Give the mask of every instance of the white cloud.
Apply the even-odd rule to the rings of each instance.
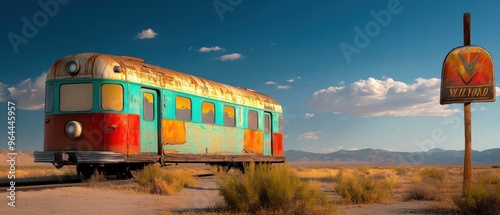
[[[305,113],[304,117],[306,118],[310,118],[314,117],[314,114],[312,113]]]
[[[280,89],[289,89],[292,87],[288,85],[279,85],[275,88]]]
[[[0,92],[0,97],[1,95],[0,101],[12,100],[16,102],[16,106],[21,109],[30,110],[38,110],[43,108],[45,101],[44,102],[45,94],[45,86],[46,72],[44,72],[33,81],[29,78],[23,81],[16,85],[7,88],[10,94],[8,97]]]
[[[317,132],[307,132],[300,135],[297,139],[310,139],[314,140],[318,139],[317,134],[322,132],[319,131]]]
[[[274,85],[278,83],[272,81],[268,81],[264,83],[267,85]]]
[[[193,48],[195,47],[191,46],[187,49],[189,50],[193,50]]]
[[[137,39],[148,39],[155,38],[157,34],[158,33],[154,32],[151,28],[146,29],[148,30],[143,30],[142,32],[138,33],[136,37],[134,38]]]
[[[219,58],[218,59],[222,61],[231,61],[235,60],[240,59],[243,57],[241,54],[237,53],[234,53],[230,54],[224,55]]]
[[[294,81],[297,80],[303,79],[299,76],[296,77],[292,78],[291,78],[287,80],[286,81],[290,83],[296,82]]]
[[[203,47],[198,50],[200,52],[205,52],[218,51],[222,51],[226,50],[218,46],[214,46],[212,47]]]
[[[347,113],[356,116],[364,117],[383,116],[447,116],[459,112],[459,109],[450,109],[448,105],[439,105],[440,87],[440,79],[436,78],[427,79],[421,78],[416,79],[416,83],[408,84],[388,78],[384,80],[379,80],[370,77],[366,80],[360,80],[347,86],[331,86],[325,89],[321,89],[313,94],[311,99],[307,102],[310,107],[316,110],[323,111],[329,111],[333,113]]]

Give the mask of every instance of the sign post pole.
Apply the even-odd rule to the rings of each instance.
[[[464,45],[453,49],[449,52],[444,61],[441,78],[441,86],[440,105],[456,103],[464,103],[464,124],[465,142],[464,159],[463,182],[463,194],[465,195],[472,182],[472,170],[471,159],[472,155],[471,138],[471,102],[494,102],[496,99],[496,91],[494,77],[494,67],[492,58],[488,51],[479,46],[472,46],[470,36],[471,29],[470,25],[471,19],[469,13],[464,13],[463,18],[463,31]]]
[[[465,139],[464,164],[463,183],[463,191],[467,190],[470,185],[472,181],[471,155],[472,154],[471,139],[471,102],[464,102],[464,117]],[[465,13],[463,17],[463,24],[464,42],[464,46],[468,46],[471,44],[470,35],[470,13]]]

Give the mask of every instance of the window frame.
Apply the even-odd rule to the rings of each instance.
[[[143,120],[147,121],[151,121],[155,120],[155,97],[153,93],[149,92],[143,92],[142,96],[143,100],[142,110]],[[150,103],[146,96],[146,94],[151,95],[153,101]],[[145,105],[147,104],[148,106]]]
[[[46,113],[55,111],[54,110],[55,96],[55,88],[54,84],[47,84],[45,87],[45,111]],[[48,93],[49,91],[49,86],[51,89],[50,93]],[[50,110],[47,108],[50,107]],[[51,97],[48,97],[49,96]],[[49,104],[51,105],[48,105]]]
[[[258,111],[250,109],[247,112],[247,125],[248,129],[253,130],[259,130],[259,115]],[[256,120],[255,121],[255,122],[252,121]],[[251,113],[253,114],[250,114]]]
[[[83,82],[79,83],[64,83],[59,86],[59,111],[62,112],[79,112],[92,111],[94,108],[94,84],[91,82]],[[63,90],[66,86],[72,86],[74,87],[76,85],[90,85],[90,100],[90,105],[86,105],[91,107],[88,109],[63,108],[62,105],[67,105],[65,101],[64,104],[62,100],[66,98],[66,92],[73,89]],[[69,96],[68,98],[77,98],[76,100],[72,99],[71,102],[78,101],[82,101],[82,96],[68,95]],[[81,89],[75,91],[79,93],[85,92],[86,91],[81,91]]]
[[[100,96],[100,102],[101,110],[106,111],[116,111],[120,112],[124,110],[124,89],[123,85],[115,83],[103,83],[102,85],[101,83]],[[104,86],[106,85],[110,85],[119,86],[121,89],[121,107],[120,109],[116,109],[108,108],[110,109],[105,109],[104,104],[105,104],[104,99],[105,97],[103,91],[104,93]],[[105,102],[108,103],[110,102]],[[113,96],[115,96],[114,94]]]
[[[223,108],[223,125],[227,127],[236,127],[236,108],[234,106],[228,105],[224,105]],[[226,108],[228,108],[232,109],[233,115],[232,119],[229,115],[230,114],[226,114]],[[231,120],[232,124],[226,123],[230,121],[227,120]]]
[[[211,124],[215,124],[216,118],[216,108],[214,103],[212,102],[206,101],[202,101],[201,104],[201,119],[202,123]],[[211,117],[212,121],[205,121],[206,118],[204,117],[210,112],[204,113],[204,104],[208,104],[212,106],[212,113]]]
[[[271,119],[271,115],[267,113],[264,113],[264,133],[268,134],[271,133],[271,124],[272,126]]]
[[[177,120],[187,121],[191,121],[193,117],[192,106],[192,102],[191,98],[183,96],[176,96],[175,99],[175,116]],[[189,102],[189,108],[187,108],[189,111],[189,118],[181,117],[179,110],[185,110],[183,109],[179,109],[178,106],[178,99],[187,99]]]

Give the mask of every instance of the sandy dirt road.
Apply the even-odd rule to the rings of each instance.
[[[170,211],[174,212],[199,211],[203,209],[212,208],[223,203],[223,198],[218,195],[218,188],[214,177],[200,180],[198,184],[190,188],[186,188],[180,193],[170,196],[166,196],[146,194],[139,193],[125,189],[123,190],[114,188],[96,187],[72,187],[49,189],[34,191],[20,191],[16,193],[16,207],[13,208],[7,205],[9,199],[3,198],[0,208],[0,214],[159,214]]]
[[[191,187],[185,188],[182,192],[169,196],[156,195],[139,193],[128,188],[112,187],[94,187],[90,186],[57,188],[33,191],[20,191],[16,193],[16,207],[13,208],[7,205],[9,199],[5,198],[1,201],[0,210],[0,214],[49,214],[53,215],[60,214],[172,214],[189,212],[192,214],[197,214],[205,212],[224,203],[223,198],[219,196],[219,192],[215,177],[212,176],[200,179],[198,184]],[[369,215],[396,214],[426,214],[427,209],[434,207],[438,202],[422,201],[411,201],[407,202],[396,202],[385,204],[341,205],[337,214],[365,214]]]

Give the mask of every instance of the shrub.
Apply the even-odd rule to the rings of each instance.
[[[254,213],[265,211],[272,213],[285,214],[303,214],[314,213],[318,214],[332,212],[336,209],[330,204],[325,194],[321,192],[319,188],[301,180],[291,172],[288,165],[275,165],[263,164],[257,165],[251,163],[244,166],[245,173],[230,174],[223,172],[218,172],[217,175],[220,192],[229,210],[236,211]]]
[[[377,180],[369,177],[364,174],[356,173],[349,174],[345,173],[340,173],[337,177],[337,183],[336,192],[346,200],[347,202],[359,204],[362,203],[371,203],[382,202],[386,200],[391,192],[389,191],[398,186],[396,180],[385,179],[381,179]]]
[[[427,178],[436,180],[441,182],[445,180],[446,178],[446,171],[442,169],[434,168],[426,168],[422,170],[421,170],[420,174],[422,177],[423,178]]]
[[[136,182],[141,186],[146,186],[150,184],[155,178],[159,178],[162,177],[162,172],[160,168],[156,166],[152,165],[147,165],[140,171],[134,177]]]
[[[423,182],[419,183],[411,186],[407,192],[405,198],[405,200],[427,200],[432,201],[440,199],[438,195],[440,193],[438,189],[435,185]]]
[[[159,166],[153,165],[147,165],[143,170],[139,171],[135,178],[136,182],[140,185],[141,189],[147,192],[154,194],[159,194],[170,195],[174,193],[179,192],[187,185],[191,185],[197,182],[186,170],[175,169],[177,170],[170,170],[164,173]]]
[[[91,177],[85,181],[87,182],[90,187],[96,187],[100,186],[100,183],[103,182],[108,181],[103,173],[96,170],[95,170]]]
[[[473,183],[465,190],[461,196],[454,196],[453,200],[456,206],[458,206],[464,213],[471,214],[500,214],[500,176],[489,173],[485,173],[487,174],[482,174],[477,177],[478,179]]]
[[[398,180],[394,177],[390,176],[387,177],[383,179],[380,179],[380,181],[382,188],[387,189],[390,191],[392,191],[392,190],[400,187]]]
[[[399,167],[397,168],[396,169],[396,174],[400,176],[404,176],[408,174],[409,173],[409,169],[406,167]]]
[[[445,194],[444,190],[449,186],[447,178],[447,174],[446,170],[433,167],[431,168],[426,168],[422,169],[419,173],[412,176],[411,179],[413,185],[409,187],[404,198],[406,200],[423,200],[436,201],[445,199],[444,194]]]

